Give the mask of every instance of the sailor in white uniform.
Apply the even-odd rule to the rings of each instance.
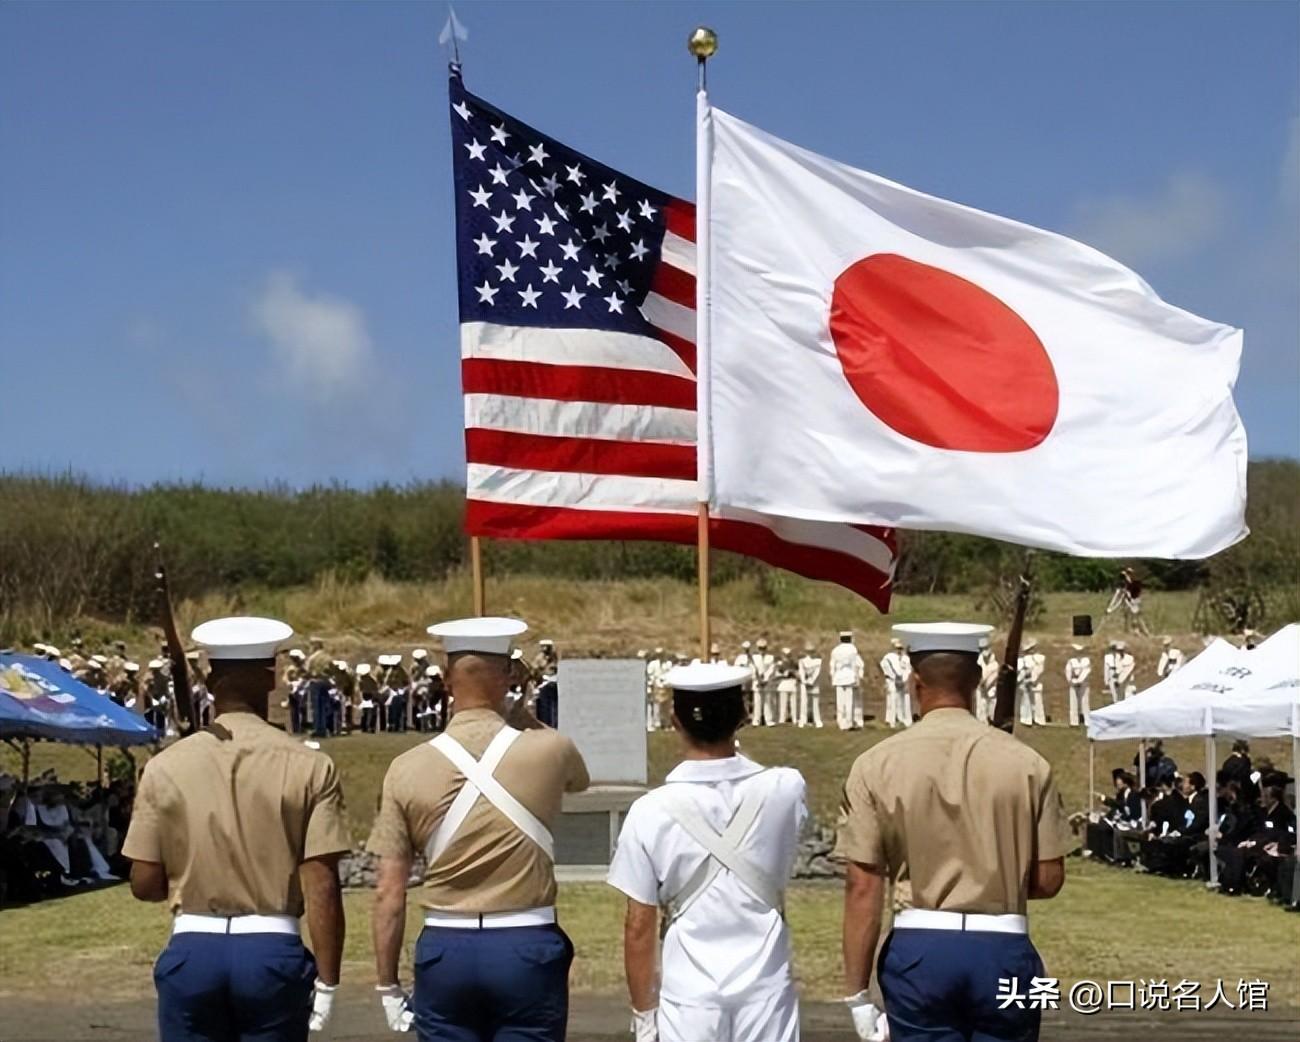
[[[831,682],[835,689],[837,726],[842,730],[859,729],[863,726],[863,712],[860,686],[865,672],[865,663],[853,642],[853,633],[848,630],[839,632],[839,642],[832,650],[829,657],[829,669]]]
[[[820,729],[823,725],[820,707],[821,691],[821,677],[823,665],[821,657],[817,655],[815,647],[811,642],[805,642],[804,654],[798,662],[799,678],[799,702],[796,721],[798,727],[805,727],[811,718],[811,725]]]
[[[981,675],[975,698],[975,717],[982,722],[990,722],[994,719],[996,699],[996,685],[1000,667],[996,656],[992,650],[988,638],[983,636],[979,642],[980,649],[978,659]]]
[[[1069,721],[1071,727],[1079,726],[1081,721],[1086,728],[1090,715],[1090,688],[1091,662],[1083,644],[1075,643],[1071,647],[1075,654],[1066,662],[1065,673],[1069,694]]]
[[[913,716],[908,681],[911,675],[911,664],[901,641],[894,638],[891,642],[891,650],[883,656],[880,662],[880,668],[884,677],[886,706],[885,711],[885,721],[888,727],[894,728],[900,723],[907,727],[911,727]]]
[[[629,898],[625,927],[625,958],[637,1042],[796,1042],[799,1037],[799,1012],[792,971],[790,934],[783,917],[784,893],[794,865],[800,832],[807,818],[804,779],[791,768],[765,768],[735,752],[735,733],[743,719],[747,668],[706,663],[675,669],[667,678],[672,691],[672,721],[685,746],[685,760],[667,775],[666,784],[635,801],[626,817],[609,874],[609,883]],[[655,972],[661,913],[663,917],[661,971]]]
[[[1178,648],[1174,646],[1172,638],[1166,636],[1162,640],[1162,651],[1157,667],[1158,679],[1163,680],[1181,668],[1185,661],[1184,653]]]

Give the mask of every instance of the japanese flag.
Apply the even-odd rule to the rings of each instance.
[[[700,329],[706,373],[700,384],[705,476],[712,506],[817,520],[964,532],[1083,555],[1201,558],[1244,538],[1247,440],[1232,399],[1243,334],[1164,303],[1135,273],[1091,248],[1061,236],[929,196],[798,148],[715,109],[705,127],[708,198],[708,307]]]

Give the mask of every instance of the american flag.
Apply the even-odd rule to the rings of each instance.
[[[641,539],[693,544],[697,538],[695,296],[695,207],[611,169],[539,132],[471,94],[454,75],[450,84],[467,464],[467,531],[474,536],[520,539]],[[731,511],[709,521],[712,546],[749,555],[814,579],[833,581],[862,595],[884,612],[888,607],[897,549],[893,530]]]

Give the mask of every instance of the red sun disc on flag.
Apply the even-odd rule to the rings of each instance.
[[[858,398],[878,418],[899,434],[934,448],[981,452],[1019,452],[1035,447],[1048,436],[1058,416],[1059,390],[1052,363],[1033,328],[1006,303],[977,285],[950,272],[893,254],[875,254],[852,263],[835,281],[830,311],[829,327],[844,374]]]

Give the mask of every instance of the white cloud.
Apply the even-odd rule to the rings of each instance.
[[[1075,237],[1131,265],[1184,258],[1197,253],[1216,239],[1228,224],[1229,206],[1227,193],[1208,176],[1194,171],[1173,174],[1157,193],[1146,197],[1123,195],[1085,200],[1076,207],[1070,230]]]
[[[373,347],[361,309],[351,301],[321,293],[309,293],[300,288],[296,276],[286,271],[275,271],[269,275],[251,306],[251,316],[256,326],[269,340],[275,365],[302,393],[319,401],[327,401],[349,388],[372,365]]]

